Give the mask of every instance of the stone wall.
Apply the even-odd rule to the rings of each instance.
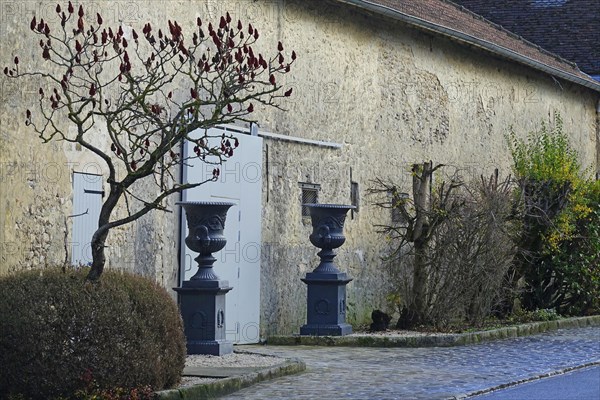
[[[375,207],[366,192],[374,178],[391,179],[409,189],[411,163],[429,160],[463,169],[467,177],[491,173],[497,166],[505,176],[510,172],[510,157],[504,137],[510,126],[523,136],[559,111],[585,166],[594,166],[598,158],[596,106],[598,94],[449,41],[379,17],[351,10],[348,6],[317,0],[299,1],[166,1],[93,2],[101,9],[107,23],[141,26],[149,19],[155,25],[164,25],[167,19],[177,19],[185,29],[199,16],[217,19],[226,9],[235,17],[250,22],[260,30],[262,46],[273,49],[279,40],[298,53],[298,60],[285,84],[294,88],[294,94],[284,105],[289,111],[258,109],[255,117],[264,131],[343,144],[339,149],[265,139],[263,151],[263,257],[261,279],[261,335],[296,333],[305,318],[306,287],[299,279],[317,265],[316,249],[308,242],[310,223],[301,217],[301,181],[320,184],[319,202],[350,203],[350,175],[360,189],[360,210],[346,222],[347,243],[341,248],[336,262],[355,279],[348,286],[349,320],[354,324],[367,323],[373,308],[388,309],[386,301],[393,273],[381,260],[386,245],[373,225],[390,221],[390,213]],[[65,260],[65,239],[68,244],[72,198],[71,171],[103,172],[98,160],[81,150],[62,143],[44,145],[23,123],[24,104],[34,101],[38,86],[34,81],[18,87],[1,75],[0,134],[1,187],[0,192],[0,275],[14,268],[29,268]],[[109,268],[126,268],[152,277],[170,288],[177,280],[178,210],[173,213],[152,212],[140,220],[109,234]],[[3,2],[0,29],[0,60],[7,65],[17,53],[23,66],[33,65],[35,48],[30,40],[29,22],[33,15],[52,14],[55,2]],[[152,189],[142,183],[139,193]]]

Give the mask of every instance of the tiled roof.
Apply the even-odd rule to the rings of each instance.
[[[531,41],[576,63],[581,70],[591,75],[600,75],[600,0],[540,0],[534,1],[512,0],[495,1],[485,0],[452,0],[455,2],[518,34]]]
[[[415,27],[440,34],[460,42],[494,54],[500,57],[523,64],[556,77],[579,84],[600,92],[600,83],[581,71],[575,64],[547,51],[515,34],[458,5],[446,0],[338,0],[376,13],[385,15]]]

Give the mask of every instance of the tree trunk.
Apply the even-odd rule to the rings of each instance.
[[[109,224],[111,215],[118,202],[123,190],[120,186],[111,185],[111,191],[101,210],[98,222],[98,228],[94,234],[91,241],[92,259],[92,265],[86,279],[90,281],[97,281],[103,272],[106,261],[105,250],[105,243],[111,226]]]
[[[87,275],[86,279],[91,281],[95,281],[99,279],[103,271],[105,265],[106,259],[104,250],[105,246],[106,239],[108,235],[108,229],[102,233],[98,234],[99,230],[93,235],[91,246],[92,252],[92,264],[91,269]]]
[[[414,306],[413,325],[424,323],[427,315],[427,308],[428,304],[427,299],[427,288],[428,274],[426,269],[427,265],[427,248],[426,244],[420,241],[416,241],[414,244],[414,265],[413,278],[412,293],[414,300]]]
[[[429,223],[428,214],[430,210],[430,193],[431,176],[433,172],[433,167],[432,162],[423,162],[425,163],[413,165],[413,196],[415,207],[416,217],[412,240],[414,244],[414,266],[412,292],[414,304],[413,325],[424,322],[427,312],[428,303],[427,300],[427,286],[429,277],[426,269],[427,265],[427,253],[429,237]]]

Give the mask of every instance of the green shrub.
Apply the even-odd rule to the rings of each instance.
[[[555,270],[555,275],[562,284],[560,302],[560,309],[562,313],[569,315],[586,315],[600,312],[600,180],[589,184],[584,194],[585,204],[591,211],[574,219],[572,235],[558,242],[557,246],[551,251],[551,262]]]
[[[0,397],[14,396],[34,399],[73,398],[92,389],[98,391],[118,389],[124,391],[148,386],[156,390],[170,387],[179,382],[185,361],[185,342],[181,319],[176,305],[163,288],[141,277],[108,270],[98,283],[85,282],[86,270],[51,269],[27,271],[0,278],[0,364],[3,370],[0,376]]]
[[[564,132],[561,117],[556,115],[556,124],[548,129],[544,124],[541,130],[530,134],[526,140],[518,139],[513,132],[509,138],[514,163],[513,167],[520,184],[520,214],[524,229],[518,243],[519,251],[516,262],[516,278],[524,277],[525,287],[522,296],[523,305],[527,310],[544,309],[555,309],[559,314],[578,315],[600,311],[600,184],[587,177],[579,162],[577,152],[572,149]]]
[[[512,323],[525,323],[543,321],[552,321],[560,319],[561,315],[557,313],[555,309],[537,309],[532,311],[524,310],[520,310],[510,315],[510,317],[506,320]]]

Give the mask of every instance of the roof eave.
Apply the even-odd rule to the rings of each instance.
[[[338,0],[336,1],[347,3],[374,13],[386,16],[405,23],[416,26],[422,29],[433,32],[484,50],[517,63],[522,64],[560,79],[580,85],[600,93],[600,82],[596,83],[543,63],[514,51],[482,39],[412,16],[382,5],[363,0]]]

